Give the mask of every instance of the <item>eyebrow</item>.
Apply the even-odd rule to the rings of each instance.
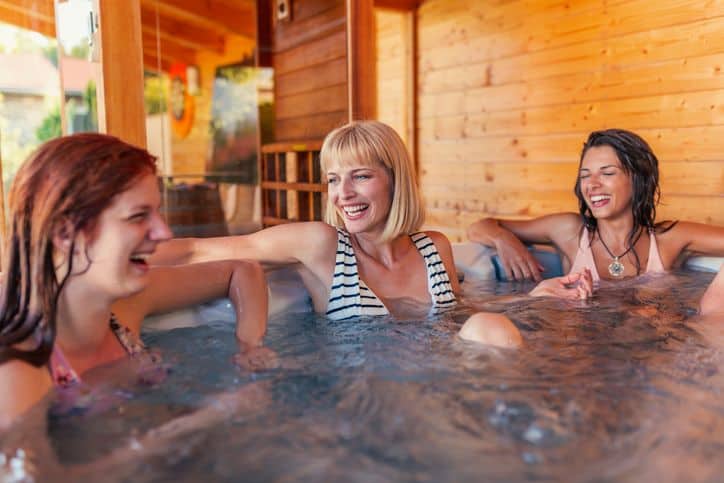
[[[353,169],[349,172],[351,173],[355,173],[361,171],[371,171],[374,169],[371,167],[361,167]],[[327,176],[332,175],[337,175],[337,172],[333,171],[327,171]]]
[[[615,165],[607,165],[599,167],[599,170],[611,168],[621,169],[619,166]],[[578,170],[580,171],[590,171],[590,169],[588,168],[583,168],[583,167]]]
[[[129,211],[138,211],[153,210],[153,206],[151,204],[143,203],[145,204],[134,205],[130,207]]]

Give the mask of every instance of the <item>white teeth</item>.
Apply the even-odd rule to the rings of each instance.
[[[595,196],[591,196],[590,199],[592,202],[596,202],[601,201],[606,199],[610,199],[610,196],[606,195],[593,195]]]
[[[355,205],[351,206],[347,206],[343,207],[343,209],[346,214],[353,215],[367,208],[367,205]]]
[[[145,254],[136,254],[131,256],[130,259],[136,261],[143,261],[145,262],[150,256],[151,255],[147,253]]]

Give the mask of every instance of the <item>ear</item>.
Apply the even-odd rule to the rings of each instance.
[[[55,249],[62,253],[67,254],[69,253],[73,242],[75,238],[75,231],[70,221],[64,220],[56,225],[53,231],[52,238],[52,242]]]

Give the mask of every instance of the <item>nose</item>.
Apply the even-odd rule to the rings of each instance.
[[[582,184],[586,186],[586,187],[593,188],[598,187],[602,184],[601,183],[600,175],[596,173],[592,173],[587,179],[584,179]]]
[[[173,234],[168,226],[166,222],[159,213],[155,213],[152,217],[148,236],[150,240],[159,242],[166,241],[172,238]]]
[[[351,180],[346,177],[340,179],[338,187],[339,192],[339,196],[344,199],[351,198],[355,194]]]

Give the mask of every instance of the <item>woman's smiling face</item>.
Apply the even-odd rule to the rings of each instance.
[[[387,168],[378,164],[362,165],[358,164],[344,165],[334,162],[327,171],[328,195],[333,205],[344,222],[346,230],[350,233],[382,233],[388,218],[392,201],[392,178]]]
[[[114,298],[129,296],[145,288],[148,282],[149,267],[145,260],[155,251],[157,244],[173,236],[159,212],[160,199],[157,178],[150,174],[143,177],[129,189],[117,195],[112,204],[101,213],[92,235],[83,232],[77,235],[73,275],[83,279],[83,283],[88,284]]]
[[[593,216],[597,219],[603,219],[621,216],[622,214],[631,213],[633,190],[631,177],[623,168],[613,148],[609,146],[604,145],[589,148],[583,157],[579,171],[579,180],[581,192]]]

